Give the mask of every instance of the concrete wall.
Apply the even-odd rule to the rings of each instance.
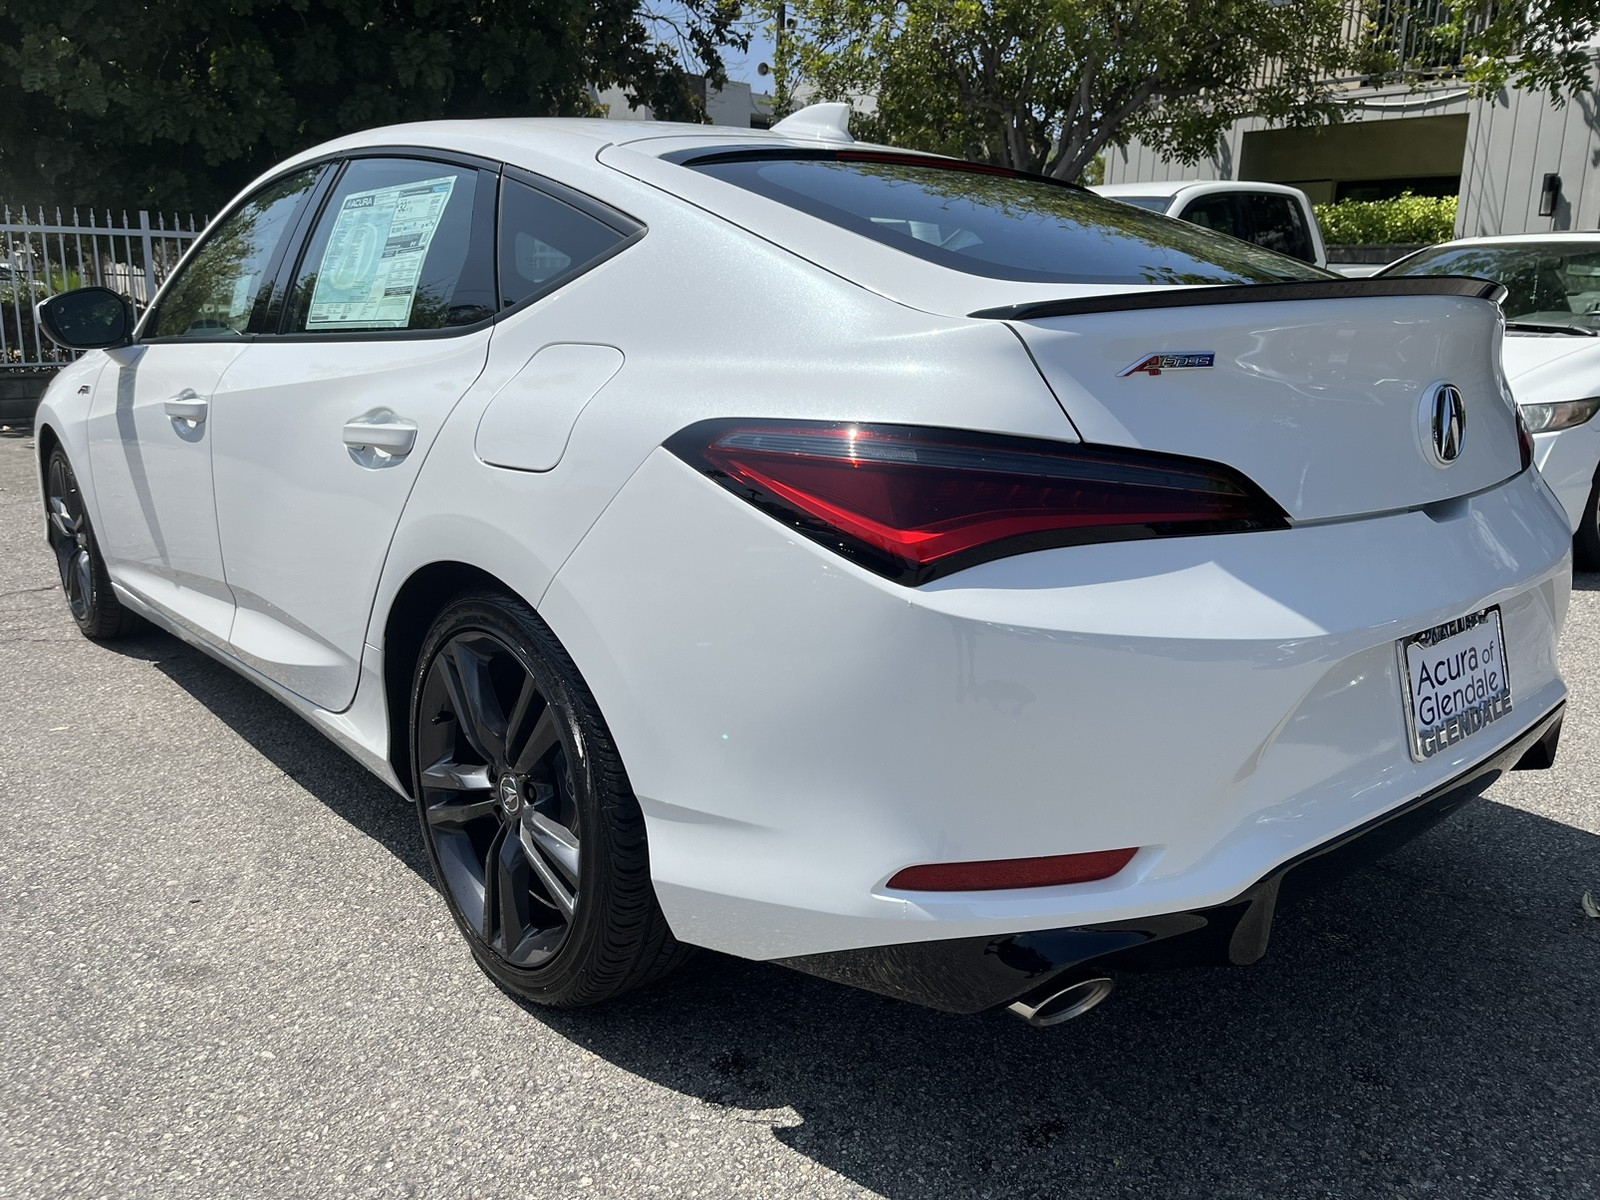
[[[1244,133],[1240,158],[1240,178],[1293,184],[1304,189],[1314,202],[1334,201],[1340,181],[1412,180],[1429,177],[1459,177],[1471,119],[1465,112],[1442,115],[1422,115],[1401,119],[1360,120],[1308,130],[1266,129]]]
[[[1470,104],[1465,87],[1417,93],[1393,88],[1359,93],[1349,99],[1345,124],[1325,130],[1273,130],[1262,118],[1248,118],[1233,125],[1223,136],[1216,155],[1192,167],[1164,158],[1157,150],[1137,141],[1124,148],[1114,148],[1108,153],[1106,183],[1253,178],[1241,173],[1245,164],[1247,140],[1257,142],[1249,136],[1262,134],[1304,144],[1313,158],[1319,153],[1336,154],[1355,172],[1364,172],[1369,167],[1358,151],[1318,138],[1338,138],[1345,130],[1372,122],[1399,121],[1417,117],[1467,117]],[[1292,182],[1354,178],[1382,178],[1360,173],[1340,177],[1325,169],[1311,174],[1303,161],[1291,170],[1299,179],[1264,177],[1269,181]],[[1408,169],[1396,174],[1414,175],[1431,173]]]
[[[749,84],[731,80],[725,88],[708,92],[706,96],[706,111],[710,124],[743,128],[752,128],[752,118],[769,119],[771,114],[772,97],[764,93],[754,93]],[[609,88],[603,91],[592,92],[591,96],[611,119],[654,120],[654,113],[648,105],[631,109],[621,88]]]
[[[54,373],[8,370],[0,371],[0,426],[21,427],[31,427],[39,399]]]

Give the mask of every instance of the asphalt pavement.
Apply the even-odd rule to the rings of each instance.
[[[950,1017],[766,966],[704,953],[664,985],[599,1010],[567,1014],[520,1007],[477,971],[433,887],[410,809],[281,705],[208,658],[154,631],[112,646],[83,640],[70,619],[40,532],[31,435],[0,434],[0,1197],[893,1197],[1600,1197],[1600,921],[1584,915],[1579,898],[1600,882],[1600,576],[1579,576],[1561,654],[1573,695],[1556,769],[1514,774],[1422,839],[1280,916],[1268,957],[1256,966],[1124,978],[1108,1003],[1080,1021],[1038,1031],[1007,1015]]]

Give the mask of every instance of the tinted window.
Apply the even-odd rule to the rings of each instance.
[[[472,169],[419,160],[358,158],[349,163],[323,209],[302,256],[291,299],[288,329],[293,332],[340,333],[435,329],[477,323],[496,312],[492,242],[493,177]]]
[[[877,156],[824,153],[803,157],[766,155],[710,158],[688,165],[927,261],[972,274],[1020,281],[1129,284],[1239,283],[1321,278],[1323,273],[1250,246],[1228,242],[1188,225],[1063,184],[1010,172],[975,170]]]
[[[1243,224],[1235,196],[1226,193],[1203,196],[1189,203],[1180,215],[1185,220],[1222,234],[1243,240],[1249,240],[1247,228]]]
[[[1448,245],[1421,252],[1384,271],[1383,275],[1460,275],[1478,277],[1502,284],[1508,289],[1502,307],[1508,319],[1591,328],[1600,327],[1600,239],[1563,236],[1560,242]]]
[[[1314,261],[1315,255],[1301,206],[1293,197],[1276,193],[1249,193],[1239,197],[1247,211],[1252,232],[1250,239],[1256,244],[1307,262]]]
[[[268,282],[268,270],[302,203],[309,196],[321,167],[301,171],[266,186],[217,228],[180,272],[162,298],[146,337],[212,338],[237,336],[249,331],[251,320]]]
[[[509,178],[502,185],[499,250],[501,301],[508,307],[556,286],[626,240],[626,235],[562,201]]]

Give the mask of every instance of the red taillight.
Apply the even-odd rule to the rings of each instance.
[[[685,429],[665,443],[672,452],[786,524],[891,579],[914,585],[989,559],[1048,547],[1139,538],[1286,528],[1284,512],[1244,476],[1218,464],[1168,455],[957,431],[896,426],[780,421],[708,421]]]
[[[1095,881],[1111,877],[1123,869],[1137,852],[1131,848],[1074,854],[1002,860],[920,865],[906,868],[896,873],[886,884],[892,889],[922,891],[973,891],[1054,886]]]

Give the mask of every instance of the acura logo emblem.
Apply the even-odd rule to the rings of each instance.
[[[1433,392],[1431,404],[1431,447],[1438,462],[1443,465],[1451,464],[1460,456],[1464,439],[1466,413],[1463,396],[1455,385],[1446,383],[1437,386]]]

